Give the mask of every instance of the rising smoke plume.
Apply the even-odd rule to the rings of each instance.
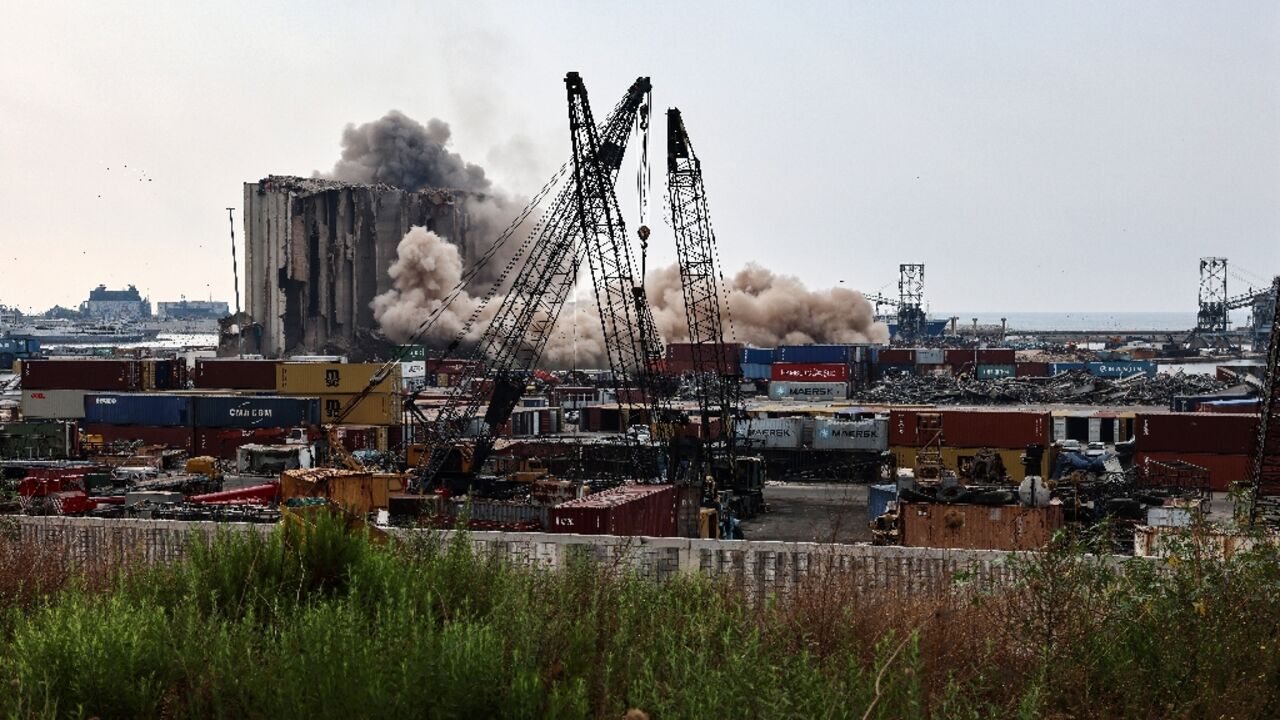
[[[393,110],[378,120],[344,128],[341,157],[327,177],[351,182],[384,183],[408,190],[445,187],[465,191],[468,241],[478,252],[486,249],[528,202],[494,185],[483,169],[448,149],[452,131],[446,122],[433,118],[425,125]],[[726,326],[726,339],[764,347],[796,343],[884,342],[889,337],[886,326],[874,322],[872,307],[859,293],[848,289],[810,290],[796,277],[778,275],[758,265],[750,264],[727,280],[728,309],[723,316],[732,321],[732,334]],[[424,228],[413,227],[398,245],[398,258],[388,270],[394,286],[371,303],[383,334],[398,342],[407,341],[461,279],[465,268],[458,246]],[[600,367],[606,363],[599,316],[593,301],[583,298],[565,308],[542,358],[547,367]],[[683,297],[677,265],[651,271],[645,283],[657,327],[665,342],[688,340]],[[521,227],[507,244],[507,251],[490,260],[487,275],[482,275],[444,311],[424,341],[439,346],[452,340],[481,302],[479,298],[528,230]],[[476,337],[498,302],[496,298],[480,317],[481,326],[470,329],[470,337]]]

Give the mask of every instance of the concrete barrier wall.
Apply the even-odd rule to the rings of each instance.
[[[588,558],[607,568],[634,572],[641,577],[663,580],[685,573],[696,573],[726,581],[753,596],[787,591],[809,577],[853,582],[864,589],[906,594],[943,592],[958,580],[985,589],[1012,579],[1016,554],[1010,552],[776,542],[728,541],[675,538],[645,538],[532,533],[472,532],[466,534],[475,553],[496,556],[530,568],[561,568],[578,558]],[[102,558],[168,561],[181,558],[193,538],[207,541],[218,532],[271,532],[273,525],[252,524],[18,516],[17,536],[24,542],[63,547],[68,562]],[[453,539],[453,531],[395,530],[391,533],[411,548],[417,542],[433,538],[446,542]]]

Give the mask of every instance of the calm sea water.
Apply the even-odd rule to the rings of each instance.
[[[962,311],[942,312],[931,312],[931,317],[937,319],[958,317],[960,326],[971,324],[974,317],[978,318],[979,325],[999,325],[1002,317],[1007,318],[1009,331],[1028,330],[1054,330],[1065,331],[1088,330],[1138,330],[1183,331],[1193,328],[1196,322],[1196,312],[1128,312],[1088,313],[1034,312]],[[1248,311],[1240,314],[1233,313],[1232,322],[1238,324],[1247,322]]]

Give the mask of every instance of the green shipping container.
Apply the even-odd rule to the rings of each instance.
[[[1015,376],[1015,366],[1011,364],[986,364],[977,366],[976,375],[977,379],[987,379],[1010,378]]]
[[[405,362],[414,361],[421,361],[426,359],[426,350],[425,346],[419,345],[402,345],[397,348],[397,353],[401,360]]]

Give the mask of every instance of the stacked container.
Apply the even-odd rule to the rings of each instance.
[[[743,346],[739,343],[724,343],[722,363],[717,363],[712,354],[714,350],[712,345],[704,348],[701,368],[695,359],[696,343],[668,343],[666,350],[666,371],[676,376],[689,372],[713,373],[718,371],[720,365],[723,365],[725,372],[731,376],[741,375],[740,359],[743,353]]]
[[[742,352],[741,367],[744,380],[753,381],[766,381],[771,379],[772,375],[771,368],[774,360],[775,348],[744,347]]]
[[[1252,455],[1258,431],[1259,414],[1247,414],[1194,412],[1190,413],[1139,413],[1135,415],[1135,463],[1142,466],[1154,460],[1164,462],[1180,460],[1209,470],[1211,488],[1216,491],[1225,491],[1232,482],[1249,480],[1252,469]]]
[[[1036,444],[1046,447],[1051,443],[1052,419],[1049,413],[1011,410],[968,409],[950,408],[908,409],[890,409],[888,428],[890,448],[901,467],[914,467],[917,449],[933,442],[941,434],[943,463],[955,471],[960,465],[983,448],[990,448],[999,454],[1010,477],[1020,481],[1025,475],[1020,459],[1028,445]],[[1047,452],[1039,472],[1048,476],[1048,456]]]
[[[339,422],[360,425],[394,425],[400,423],[401,407],[401,379],[399,366],[392,366],[388,374],[356,403],[357,396],[364,391],[377,372],[384,367],[379,363],[299,363],[285,362],[276,367],[276,391],[282,395],[315,396],[319,398],[320,421],[327,424]]]

